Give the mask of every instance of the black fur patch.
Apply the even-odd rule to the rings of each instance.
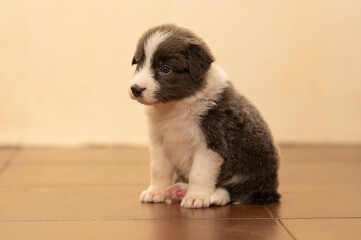
[[[230,195],[232,201],[240,201],[247,204],[264,204],[277,201],[280,197],[277,191],[278,183],[277,173],[279,161],[279,156],[271,135],[270,130],[258,111],[250,103],[246,98],[235,92],[234,88],[231,85],[224,90],[215,106],[206,113],[202,118],[201,127],[206,137],[208,147],[218,153],[224,160],[217,183],[217,187],[223,187],[227,189]],[[243,176],[244,180],[237,184],[226,185],[228,180],[235,176]]]

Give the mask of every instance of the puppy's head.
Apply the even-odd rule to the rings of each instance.
[[[143,34],[138,43],[136,51],[132,61],[136,66],[136,70],[129,89],[129,93],[132,98],[143,104],[150,105],[162,102],[166,102],[183,99],[194,94],[205,85],[205,75],[214,59],[208,47],[202,40],[189,30],[175,25],[168,24],[152,28]]]

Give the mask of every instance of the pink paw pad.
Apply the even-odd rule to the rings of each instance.
[[[168,188],[167,193],[167,199],[171,200],[173,203],[180,202],[182,200],[186,193],[186,189],[182,189],[180,185],[176,184]]]

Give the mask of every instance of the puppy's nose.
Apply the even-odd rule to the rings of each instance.
[[[139,97],[141,94],[145,89],[146,88],[142,88],[136,84],[132,86],[131,85],[131,90],[133,94],[135,97]]]

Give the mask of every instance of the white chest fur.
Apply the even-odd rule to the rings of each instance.
[[[174,166],[184,174],[188,175],[191,165],[193,155],[197,148],[205,144],[204,136],[199,125],[201,115],[208,107],[204,104],[199,104],[191,106],[182,102],[174,103],[150,108],[148,112],[149,117],[150,133],[152,144],[161,144],[166,157]]]

